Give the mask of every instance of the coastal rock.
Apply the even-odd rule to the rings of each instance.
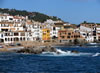
[[[47,46],[43,47],[26,47],[23,49],[21,49],[15,52],[19,53],[28,53],[37,54],[41,54],[43,52],[56,52],[56,48],[50,46]]]

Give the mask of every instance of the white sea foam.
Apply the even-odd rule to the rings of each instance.
[[[97,53],[93,55],[93,57],[100,56],[100,53]]]
[[[58,52],[61,54],[66,54],[66,52],[59,49],[57,49],[57,53]]]
[[[45,56],[92,56],[94,54],[90,53],[86,53],[78,52],[66,51],[62,51],[61,49],[57,49],[57,52],[44,52],[40,55]]]

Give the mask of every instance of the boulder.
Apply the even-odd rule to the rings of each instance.
[[[18,53],[28,53],[37,54],[41,54],[43,52],[56,52],[56,48],[49,46],[47,46],[42,48],[40,47],[26,47],[23,49],[16,51]]]

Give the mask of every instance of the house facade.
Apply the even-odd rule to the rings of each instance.
[[[51,37],[50,36],[50,29],[46,28],[43,28],[42,31],[42,39],[45,43],[46,42],[50,41]]]
[[[58,33],[58,39],[60,42],[67,43],[73,43],[76,39],[80,41],[85,39],[84,38],[84,37],[81,36],[80,33],[75,32],[72,30],[60,30]]]

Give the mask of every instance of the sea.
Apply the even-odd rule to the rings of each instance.
[[[100,73],[100,47],[96,46],[83,47],[77,46],[59,46],[57,47],[56,45],[57,50],[61,53],[58,54],[54,52],[44,52],[41,54],[36,55],[32,54],[14,53],[1,52],[0,55],[0,73]],[[71,52],[73,51],[78,51],[76,52]]]

